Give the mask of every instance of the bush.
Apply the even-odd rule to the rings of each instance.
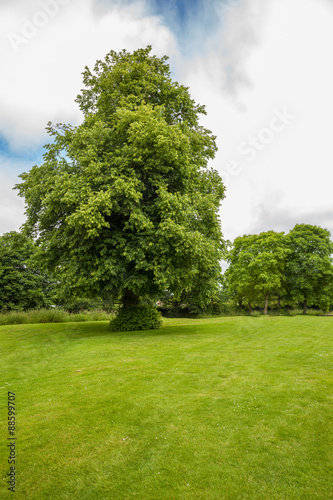
[[[90,311],[98,308],[99,306],[99,302],[86,298],[77,298],[63,306],[66,311],[70,313],[80,313],[84,311]]]
[[[161,313],[163,317],[172,318],[195,318],[207,316],[225,316],[238,315],[243,313],[242,310],[231,302],[212,301],[206,305],[201,307],[197,304],[181,305],[180,306],[174,305],[166,305],[158,306],[157,308]],[[247,309],[246,312],[247,315]]]
[[[310,307],[307,311],[307,315],[312,316],[319,316],[325,314],[326,312],[320,309],[310,309]]]
[[[213,301],[207,305],[205,311],[207,314],[220,316],[237,315],[242,313],[242,311],[240,307],[236,305],[232,302]]]
[[[114,332],[143,330],[147,330],[160,328],[162,324],[161,316],[160,312],[156,308],[142,305],[140,306],[132,306],[122,307],[115,318],[110,321],[109,330]]]
[[[289,317],[290,316],[295,316],[300,315],[304,312],[300,309],[289,309],[287,313]]]
[[[188,307],[186,306],[158,306],[157,309],[160,312],[163,317],[170,318],[186,318],[190,317],[190,312]]]

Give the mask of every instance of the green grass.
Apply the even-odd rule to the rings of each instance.
[[[240,499],[294,500],[332,499],[333,455],[333,406],[332,347],[333,319],[328,317],[260,317],[256,318],[240,317],[193,320],[187,319],[165,319],[163,329],[145,332],[112,333],[107,331],[108,322],[0,326],[1,419],[0,426],[2,438],[0,498],[60,500],[64,499],[97,500],[138,498],[143,500]],[[17,488],[14,496],[6,490],[7,456],[7,391],[15,392],[17,411]]]

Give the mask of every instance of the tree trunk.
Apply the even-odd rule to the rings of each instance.
[[[268,304],[269,294],[268,292],[265,296],[265,301],[264,314],[266,315],[268,311]]]
[[[249,315],[252,315],[252,305],[250,301],[248,303],[249,311]]]
[[[278,297],[278,308],[280,312],[281,310],[281,306],[280,297]]]
[[[140,301],[140,297],[130,290],[126,288],[125,291],[123,299],[123,306],[126,307],[133,307],[138,305]]]
[[[303,314],[306,315],[307,313],[307,299],[305,299],[303,305]]]

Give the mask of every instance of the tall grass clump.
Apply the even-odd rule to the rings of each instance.
[[[61,309],[41,309],[37,310],[32,310],[27,312],[29,319],[29,323],[60,323],[70,321],[70,314],[65,311]]]
[[[7,325],[22,324],[29,323],[29,319],[27,313],[23,312],[15,311],[11,311],[11,312],[0,314],[0,325]]]
[[[94,311],[90,311],[86,313],[85,312],[86,321],[110,321],[114,316],[115,315],[111,313],[104,310],[98,310]]]
[[[0,314],[0,325],[28,324],[47,323],[83,322],[96,321],[109,321],[115,316],[105,311],[85,311],[80,313],[72,314],[62,309],[37,309],[35,310],[30,310],[25,312],[21,311],[13,311]]]
[[[307,315],[312,316],[320,316],[326,314],[328,314],[328,312],[326,312],[320,309],[317,310],[313,309],[308,309],[307,311]]]

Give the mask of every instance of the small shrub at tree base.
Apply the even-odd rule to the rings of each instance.
[[[132,306],[122,307],[115,318],[110,323],[109,330],[116,332],[126,331],[147,330],[160,328],[162,325],[161,313],[154,307],[144,306],[140,306]]]

